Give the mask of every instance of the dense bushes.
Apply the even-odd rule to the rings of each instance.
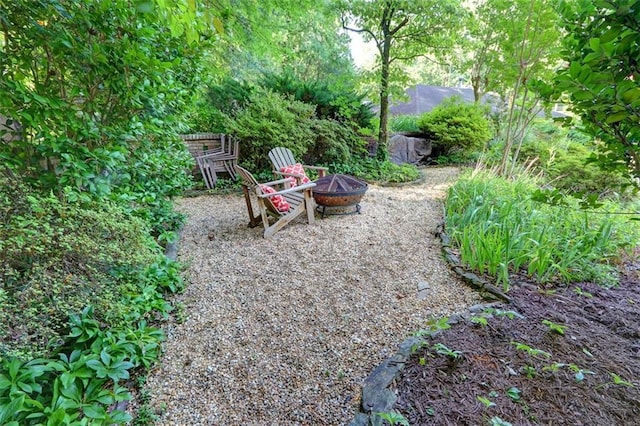
[[[297,79],[290,74],[286,73],[281,75],[272,74],[265,76],[261,82],[261,86],[285,95],[289,95],[299,101],[316,106],[316,116],[321,119],[335,120],[350,126],[354,125],[360,129],[370,128],[374,114],[369,104],[364,101],[364,95],[357,94],[354,88],[343,83],[338,85],[323,81],[304,82]]]
[[[0,56],[4,71],[0,75],[0,109],[4,117],[20,124],[20,136],[0,144],[0,310],[0,424],[123,424],[129,417],[110,408],[131,396],[121,385],[135,367],[149,368],[159,355],[162,332],[150,325],[167,316],[172,308],[165,300],[166,292],[179,291],[182,285],[178,266],[165,258],[158,243],[170,239],[183,218],[172,210],[171,199],[191,184],[187,172],[193,160],[176,134],[180,120],[178,115],[197,81],[199,50],[185,47],[146,7],[134,7],[131,3],[89,0],[45,2],[16,0],[2,6]]]
[[[520,151],[520,161],[527,162],[534,160],[533,165],[535,170],[540,171],[548,184],[561,191],[573,193],[583,193],[605,195],[622,194],[627,186],[632,182],[622,174],[613,170],[602,170],[596,163],[590,162],[597,148],[591,139],[584,134],[575,129],[568,129],[560,127],[547,120],[541,120],[535,122],[529,131]]]
[[[366,145],[358,135],[360,130],[371,125],[372,112],[369,105],[363,102],[363,96],[357,94],[351,86],[323,81],[305,82],[285,73],[281,75],[271,74],[264,76],[254,85],[229,79],[208,88],[206,101],[190,114],[189,131],[215,131],[234,134],[241,139],[240,161],[252,171],[259,172],[271,168],[267,154],[272,147],[283,146],[292,150],[297,159],[315,164],[342,163],[365,155]]]
[[[454,244],[459,248],[462,261],[475,271],[495,277],[498,282],[508,288],[510,275],[522,271],[542,283],[567,283],[585,280],[596,282],[602,285],[614,285],[617,281],[615,264],[620,255],[621,249],[634,247],[640,237],[638,230],[626,217],[619,215],[620,207],[612,203],[606,203],[595,212],[581,210],[579,201],[566,196],[563,207],[533,202],[532,197],[540,182],[522,175],[516,180],[505,179],[484,171],[477,171],[472,175],[464,176],[450,189],[446,203],[446,226]]]
[[[78,424],[89,419],[95,424],[125,423],[130,417],[119,410],[108,411],[114,403],[130,399],[129,391],[120,383],[130,377],[130,371],[136,368],[148,368],[158,359],[163,333],[151,324],[168,315],[172,308],[165,300],[165,293],[181,291],[182,282],[178,265],[166,259],[152,235],[148,223],[134,216],[120,205],[109,201],[77,203],[32,189],[13,173],[3,168],[0,178],[0,424]]]
[[[228,130],[239,138],[243,143],[240,153],[240,161],[252,171],[269,170],[271,166],[267,153],[273,148],[279,146],[289,148],[298,159],[315,163],[348,162],[353,154],[359,155],[364,153],[364,143],[351,128],[343,125],[336,121],[316,118],[314,106],[287,97],[268,90],[256,89],[251,95],[245,108],[229,119]]]
[[[62,342],[69,330],[68,320],[70,314],[81,312],[87,305],[93,305],[98,319],[104,324],[118,323],[130,308],[119,305],[124,294],[132,290],[131,285],[139,285],[124,274],[143,270],[157,261],[160,253],[157,245],[150,235],[147,223],[129,214],[116,204],[108,202],[95,203],[82,206],[62,200],[50,194],[41,194],[32,190],[5,171],[0,177],[0,280],[3,284],[0,293],[4,302],[0,307],[0,357],[10,354],[25,356],[42,356]]]
[[[459,98],[453,97],[445,100],[431,111],[421,116],[417,124],[422,131],[431,137],[435,148],[441,151],[445,155],[482,149],[492,136],[488,119],[486,117],[486,111],[485,107],[475,104],[465,102]]]

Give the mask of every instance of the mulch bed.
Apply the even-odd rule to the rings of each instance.
[[[479,312],[461,319],[446,329],[427,339],[428,343],[411,357],[395,386],[398,397],[394,410],[403,414],[412,425],[636,425],[640,420],[640,275],[637,264],[628,267],[618,287],[607,289],[591,283],[580,283],[548,290],[542,289],[520,276],[509,292],[513,302],[495,305],[493,314]],[[437,342],[462,354],[457,358],[437,353]]]

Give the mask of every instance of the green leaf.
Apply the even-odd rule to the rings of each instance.
[[[583,90],[575,92],[572,94],[572,98],[577,101],[584,101],[591,100],[595,97],[594,96],[590,91],[586,90]]]
[[[96,404],[94,404],[87,406],[83,407],[83,413],[88,417],[94,419],[103,419],[106,417],[106,413],[105,408],[101,406]]]
[[[139,12],[144,13],[150,13],[154,11],[154,6],[153,2],[149,1],[140,1],[136,3],[136,8]]]
[[[600,47],[600,40],[597,38],[591,38],[589,42],[590,48],[595,52],[599,51]]]
[[[579,62],[575,61],[573,61],[570,65],[569,69],[569,73],[572,78],[577,78],[581,70],[581,65]]]
[[[616,123],[622,121],[628,117],[629,117],[629,113],[625,111],[621,111],[610,115],[607,117],[605,121],[607,124],[611,124]]]
[[[512,387],[508,389],[506,393],[513,401],[518,401],[521,397],[521,390],[515,387]]]
[[[0,406],[0,424],[4,425],[4,424],[16,414],[20,412],[24,411],[24,406],[25,396],[23,395],[19,397],[13,399],[6,405]]]
[[[224,26],[222,20],[217,17],[214,17],[212,21],[213,23],[213,25],[216,30],[218,34],[224,34]]]
[[[640,87],[636,87],[631,89],[627,90],[621,95],[621,99],[625,102],[627,103],[631,103],[640,98]]]

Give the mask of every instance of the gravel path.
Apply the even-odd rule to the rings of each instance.
[[[189,286],[176,300],[185,304],[186,321],[168,326],[162,361],[148,376],[147,387],[152,396],[152,405],[162,412],[157,425],[343,425],[349,423],[358,409],[362,381],[378,364],[396,351],[397,345],[432,316],[450,315],[480,302],[479,296],[459,282],[442,260],[439,242],[432,234],[442,218],[442,196],[459,171],[454,168],[428,168],[423,184],[400,187],[370,186],[361,203],[362,215],[329,216],[309,227],[301,218],[266,240],[262,238],[262,228],[247,228],[248,217],[242,196],[205,196],[181,199],[179,209],[190,217],[180,240],[179,260],[187,264]],[[427,285],[426,298],[418,298],[417,287],[420,282]]]

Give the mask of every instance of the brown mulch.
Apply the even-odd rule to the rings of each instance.
[[[521,276],[508,292],[514,301],[493,306],[497,311],[486,317],[486,325],[471,321],[483,315],[479,312],[460,320],[449,328],[427,339],[428,344],[413,355],[395,384],[398,397],[394,410],[404,415],[411,425],[638,425],[640,420],[640,275],[637,263],[628,266],[619,286],[610,290],[591,283],[581,283],[550,290],[541,289]],[[462,353],[457,359],[436,353],[437,342]],[[566,326],[563,334],[552,330],[557,325]]]

